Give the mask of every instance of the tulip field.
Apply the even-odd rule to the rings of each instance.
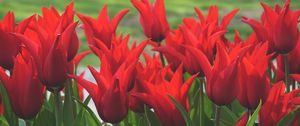
[[[43,0],[39,1],[29,0],[0,0],[0,126],[300,126],[300,118],[300,2],[296,0],[272,0],[268,1],[248,0],[213,0],[209,1],[197,0],[126,0],[122,1],[114,0],[101,1],[85,0],[66,1],[52,0]]]

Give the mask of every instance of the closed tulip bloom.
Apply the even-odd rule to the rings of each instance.
[[[200,63],[202,69],[206,77],[207,81],[206,87],[206,91],[208,98],[214,102],[215,104],[220,106],[229,104],[236,98],[238,91],[238,81],[237,77],[238,73],[239,59],[238,59],[234,57],[230,57],[225,49],[221,44],[217,44],[217,52],[215,61],[213,67],[210,63],[206,56],[200,51],[192,47],[189,47],[191,54],[195,56],[195,58],[196,62]]]
[[[262,22],[261,23],[255,20],[246,18],[244,16],[243,21],[244,22],[250,25],[254,30],[259,41],[264,42],[268,41],[269,45],[268,53],[276,52],[281,54],[285,54],[288,53],[294,49],[297,44],[299,34],[298,25],[298,19],[299,15],[297,12],[293,12],[290,8],[290,0],[287,0],[283,8],[281,8],[277,5],[274,10],[262,2],[261,4],[263,7],[264,11],[263,15],[261,17]]]
[[[22,54],[18,54],[15,60],[13,71],[11,76],[10,78],[2,68],[0,71],[0,78],[3,83],[6,90],[8,94],[10,102],[12,109],[17,116],[23,119],[31,119],[35,117],[40,110],[42,106],[44,99],[44,94],[45,88],[40,81],[37,75],[36,67],[34,61],[30,56],[30,55],[24,53]]]
[[[69,4],[63,14],[61,16],[52,6],[50,9],[46,8],[43,8],[43,16],[39,16],[38,20],[30,24],[31,29],[26,30],[25,36],[17,35],[24,43],[29,50],[36,61],[40,79],[47,87],[52,88],[57,88],[62,89],[63,86],[67,78],[67,74],[72,73],[73,61],[79,47],[79,42],[76,33],[75,29],[77,25],[77,22],[73,22],[74,13],[73,7],[73,3]]]
[[[284,6],[280,12],[277,16],[277,18],[275,14],[275,19],[274,26],[274,36],[273,34],[274,39],[274,43],[275,47],[278,52],[279,53],[284,54],[288,53],[294,49],[297,44],[298,40],[299,33],[298,26],[298,17],[300,16],[295,14],[290,8],[290,0],[287,0]],[[266,9],[267,7],[263,5]],[[266,14],[268,14],[267,11]]]
[[[169,24],[166,17],[164,4],[164,0],[155,0],[154,4],[152,6],[149,0],[131,0],[131,2],[138,11],[139,11],[140,15],[140,24],[142,25],[145,36],[158,43],[165,39],[165,38],[168,34],[170,30]]]
[[[259,103],[260,100],[265,101],[267,97],[269,91],[270,83],[267,73],[266,74],[268,64],[270,57],[266,53],[268,47],[266,43],[264,44],[259,44],[255,46],[253,46],[253,51],[249,52],[246,55],[241,62],[238,79],[240,79],[239,84],[240,85],[239,92],[237,96],[238,101],[245,107],[249,109],[255,109]]]
[[[225,33],[224,31],[220,31],[215,33],[211,35],[206,38],[202,37],[209,33],[206,33],[204,30],[201,35],[197,36],[190,30],[186,27],[184,26],[180,26],[179,29],[181,31],[177,31],[175,35],[171,34],[166,38],[166,45],[155,48],[153,49],[155,50],[163,53],[174,71],[176,70],[179,64],[183,63],[184,67],[184,71],[189,72],[187,73],[194,74],[199,73],[199,76],[204,76],[204,74],[199,63],[194,60],[195,58],[188,50],[185,46],[191,46],[196,48],[197,50],[202,51],[211,63],[213,62],[214,55],[215,41],[219,39]]]
[[[160,81],[154,82],[150,82],[147,80],[139,80],[140,82],[140,86],[142,86],[144,90],[144,92],[143,93],[139,93],[131,94],[135,97],[136,97],[142,101],[150,107],[153,108],[157,116],[161,122],[164,126],[181,126],[185,125],[185,122],[180,112],[175,105],[167,95],[171,96],[179,102],[183,107],[186,111],[189,111],[189,104],[187,97],[188,91],[193,82],[193,81],[197,76],[198,75],[194,75],[184,82],[182,79],[183,70],[183,66],[181,65],[180,65],[172,77],[167,77],[171,79],[168,81],[164,79]],[[165,78],[167,73],[163,72],[162,73],[159,77],[160,78]],[[169,67],[166,68],[169,69]]]
[[[299,94],[300,90],[293,90],[293,91],[286,94],[285,91],[285,84],[281,81],[274,84],[273,83],[273,87],[271,89],[267,99],[263,106],[262,106],[260,111],[259,114],[259,125],[262,126],[273,126],[277,124],[280,120],[298,106],[293,102],[295,99],[299,99]],[[296,120],[292,120],[295,121],[297,121],[297,117]]]
[[[272,88],[271,88],[266,101],[261,107],[258,117],[258,126],[272,126],[276,125],[286,116],[295,109],[296,109],[300,102],[299,101],[299,96],[300,90],[294,90],[292,91],[293,92],[285,93],[285,85],[283,81],[281,81],[274,84],[273,84]],[[247,111],[239,120],[236,124],[236,126],[245,126],[247,123],[249,119],[249,114]],[[299,110],[295,115],[294,117],[289,118],[293,118],[289,123],[284,125],[293,126],[298,126],[298,120],[300,115]]]
[[[106,59],[103,57],[101,61],[101,72],[99,73],[93,68],[90,65],[89,68],[97,82],[97,85],[94,84],[79,77],[73,76],[72,77],[89,92],[94,102],[97,109],[99,115],[103,121],[111,123],[115,123],[119,122],[125,118],[127,114],[128,110],[128,100],[127,89],[129,88],[131,79],[130,81],[131,76],[133,76],[134,67],[135,63],[129,65],[125,64],[120,67],[119,68],[117,73],[113,74],[111,72],[108,68],[111,67]]]
[[[136,67],[137,71],[137,78],[141,79],[142,80],[146,80],[149,82],[155,83],[164,79],[165,78],[161,77],[159,73],[162,72],[163,67],[162,66],[161,61],[159,56],[156,56],[152,57],[145,53],[143,55],[146,63],[145,64],[145,65],[139,62]],[[140,113],[144,112],[144,103],[140,100],[137,98],[133,96],[130,96],[129,105],[130,105],[130,109],[134,111],[134,112],[138,112]],[[145,91],[139,82],[140,81],[136,81],[133,88],[130,92],[131,93],[140,93]],[[170,69],[166,69],[170,71],[164,71],[164,72],[173,74]]]
[[[135,68],[138,61],[139,56],[143,50],[147,43],[147,41],[145,41],[128,52],[126,52],[130,50],[123,50],[124,48],[128,49],[127,44],[121,44],[117,47],[115,47],[110,50],[108,50],[102,42],[102,47],[107,50],[100,50],[96,47],[92,47],[93,51],[97,54],[101,61],[100,72],[96,72],[98,71],[89,65],[88,67],[96,81],[97,85],[90,82],[80,77],[74,76],[70,76],[73,78],[84,88],[88,91],[92,98],[94,102],[97,109],[99,115],[103,121],[111,123],[117,123],[123,120],[127,115],[129,107],[129,97],[128,92],[131,90],[134,83],[135,82],[136,70]],[[127,41],[122,41],[123,43],[127,43]],[[120,46],[124,46],[122,50]]]
[[[106,4],[102,9],[98,16],[98,19],[94,19],[90,17],[81,14],[77,14],[80,19],[83,23],[83,27],[87,40],[90,45],[95,45],[94,38],[98,39],[99,40],[104,43],[107,47],[107,48],[111,48],[111,44],[112,38],[115,38],[116,36],[116,32],[118,25],[121,20],[129,11],[129,9],[125,9],[120,12],[116,15],[115,15],[113,19],[110,20],[110,18],[108,14],[108,8]]]
[[[300,39],[298,39],[298,42],[296,46],[291,52],[287,54],[288,58],[288,62],[289,70],[288,68],[289,74],[300,74],[300,68],[299,63],[300,65],[300,59],[297,57],[300,57]],[[276,58],[277,64],[276,75],[276,79],[277,81],[284,80],[285,78],[285,74],[284,76],[285,70],[285,61],[284,56],[280,55],[279,54]]]
[[[13,58],[19,53],[20,49],[21,42],[14,36],[10,33],[16,33],[23,34],[28,24],[34,16],[32,16],[18,23],[20,24],[16,25],[15,24],[15,20],[14,13],[12,12],[8,12],[4,17],[2,21],[0,21],[0,62],[0,66],[8,70],[11,70],[13,67]]]
[[[211,6],[206,17],[203,14],[199,9],[195,8],[195,10],[199,19],[197,20],[193,18],[184,18],[183,23],[178,29],[173,31],[169,33],[165,40],[166,45],[154,48],[154,50],[163,53],[174,72],[182,62],[184,66],[184,71],[189,72],[187,73],[194,74],[199,73],[199,76],[203,77],[204,75],[199,63],[195,62],[195,57],[191,55],[189,51],[183,46],[191,46],[203,52],[211,63],[213,63],[215,52],[215,45],[216,41],[220,41],[223,44],[229,47],[230,43],[226,38],[225,35],[228,26],[231,20],[238,11],[238,8],[232,11],[226,15],[219,21],[219,17],[218,10],[217,6]]]

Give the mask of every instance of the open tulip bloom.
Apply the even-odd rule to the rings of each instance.
[[[286,0],[282,7],[278,3],[273,7],[261,2],[262,10],[259,21],[245,16],[241,17],[240,22],[250,26],[254,32],[244,38],[237,29],[232,39],[228,37],[229,25],[237,26],[230,21],[244,8],[233,10],[221,17],[218,6],[214,5],[210,6],[206,16],[201,9],[194,7],[196,17],[185,17],[176,29],[167,18],[168,14],[165,8],[165,0],[131,0],[127,1],[136,12],[139,19],[133,19],[140,23],[144,40],[131,40],[133,35],[117,30],[121,21],[128,21],[123,19],[130,9],[123,9],[111,18],[108,9],[109,5],[105,4],[99,13],[97,19],[75,10],[73,2],[66,6],[63,12],[59,12],[55,7],[43,7],[40,14],[33,14],[29,17],[16,22],[14,12],[8,11],[0,21],[0,126],[17,126],[26,124],[26,126],[105,126],[109,125],[124,126],[227,126],[254,126],[295,126],[300,125],[300,59],[300,37],[299,33],[300,9],[292,10],[293,4],[290,0]],[[88,65],[84,71],[79,71],[80,61],[88,55],[95,55],[99,60],[99,66]],[[89,49],[77,53],[81,44],[81,40]],[[85,39],[80,39],[81,35],[85,35]],[[86,78],[91,73],[90,78]]]

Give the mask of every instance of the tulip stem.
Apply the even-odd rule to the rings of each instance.
[[[213,126],[219,126],[220,119],[221,107],[217,105],[215,105],[215,125]]]
[[[272,71],[272,65],[271,67],[272,63],[271,62],[273,61],[269,61],[268,65],[267,72],[271,81],[272,82],[273,82]]]
[[[53,88],[54,90],[54,105],[55,103],[54,108],[55,114],[56,126],[61,126],[61,115],[62,111],[61,106],[61,101],[59,89],[55,88]]]
[[[25,120],[26,126],[31,126],[31,124],[30,120]]]
[[[283,54],[284,59],[285,61],[284,66],[285,64],[285,81],[287,92],[290,92],[289,75],[289,67],[288,58],[288,54]]]
[[[159,52],[160,57],[163,68],[166,64],[165,63],[164,57],[162,52]],[[161,42],[159,42],[158,46],[160,47],[161,46]]]
[[[203,90],[204,78],[199,78],[199,81],[197,81],[199,84],[199,94],[200,92],[199,97],[199,103],[200,101],[199,106],[199,111],[200,121],[199,119],[200,123],[200,126],[202,126],[204,124],[203,121],[203,116],[204,102],[203,98],[204,96]]]

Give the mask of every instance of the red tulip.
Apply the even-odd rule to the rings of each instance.
[[[13,58],[19,53],[20,49],[20,46],[21,42],[14,36],[10,34],[12,33],[18,33],[23,34],[28,24],[35,15],[32,16],[22,21],[16,26],[15,25],[14,13],[12,12],[8,12],[0,23],[0,66],[1,66],[6,69],[11,70],[13,67]]]
[[[202,37],[207,38],[212,36],[218,32],[223,31],[227,31],[227,28],[229,24],[232,19],[237,13],[239,10],[240,9],[236,9],[230,12],[221,19],[221,21],[219,21],[218,7],[216,6],[210,6],[206,19],[205,17],[201,11],[197,8],[194,8],[200,21],[200,22],[196,24],[199,26],[194,26],[193,30],[196,35],[200,38],[200,36],[196,34],[198,33],[202,33],[199,31],[203,30],[205,33]],[[220,38],[222,41],[224,45],[229,46],[232,44],[227,39],[224,34],[220,36]],[[189,22],[185,22],[184,21],[185,25],[190,26]],[[200,29],[197,27],[201,27]]]
[[[23,52],[24,53],[16,55],[13,71],[11,77],[7,75],[5,71],[2,68],[0,71],[0,78],[4,85],[8,94],[11,106],[12,106],[12,110],[14,111],[17,116],[23,119],[31,119],[35,117],[40,110],[42,106],[44,98],[44,94],[45,88],[39,80],[37,74],[36,67],[34,61],[30,56],[31,55],[26,54]]]
[[[290,0],[287,0],[283,8],[279,14],[278,15],[277,20],[275,17],[275,20],[274,25],[276,26],[274,29],[274,43],[275,47],[279,53],[283,53],[284,54],[289,52],[293,50],[297,44],[299,34],[298,25],[298,17],[300,16],[295,14],[290,8]],[[269,8],[267,7],[263,5],[265,8]]]
[[[150,107],[153,108],[157,116],[161,122],[164,126],[181,126],[185,125],[185,122],[180,112],[176,107],[173,102],[169,99],[168,95],[172,96],[175,99],[183,106],[186,111],[189,111],[189,106],[188,102],[187,95],[189,88],[193,82],[197,75],[194,75],[184,82],[183,83],[182,76],[183,68],[181,64],[180,66],[176,71],[173,77],[169,77],[170,81],[165,80],[159,81],[153,83],[146,80],[137,80],[141,82],[140,86],[142,86],[145,92],[132,94],[135,98],[136,97],[141,100]],[[166,74],[161,74],[161,77],[164,78]]]
[[[171,72],[163,71],[163,70],[160,58],[159,56],[150,57],[148,54],[144,53],[144,58],[146,62],[146,63],[144,66],[142,63],[138,63],[136,67],[137,69],[137,78],[141,79],[142,80],[147,80],[148,82],[155,83],[164,80],[164,79],[162,76],[160,79],[160,72],[173,73],[173,72],[169,71]],[[133,112],[137,112],[141,113],[144,112],[144,103],[135,97],[130,96],[129,105],[131,110],[135,111]],[[136,81],[133,88],[130,92],[131,93],[137,93],[144,92],[144,90],[142,86]],[[167,70],[169,70],[168,68]]]
[[[260,110],[258,117],[258,126],[273,126],[277,124],[280,121],[288,114],[292,111],[292,110],[297,108],[296,104],[299,104],[300,102],[298,102],[300,90],[295,90],[286,94],[285,93],[285,85],[282,80],[273,85],[268,95],[267,101],[263,104]],[[249,116],[248,112],[246,112],[236,124],[236,126],[243,126],[248,122]],[[300,116],[300,111],[298,111],[289,124],[285,124],[291,126],[297,126],[298,124],[298,120]]]
[[[111,46],[111,40],[116,37],[116,30],[118,25],[120,21],[129,11],[129,9],[125,9],[120,12],[111,20],[110,19],[108,13],[107,5],[105,5],[100,12],[97,20],[93,19],[92,18],[81,14],[77,14],[80,19],[83,23],[84,25],[83,27],[89,44],[91,45],[95,45],[94,38],[98,39],[99,40],[105,44],[110,50]]]
[[[247,112],[245,112],[242,116],[237,122],[235,125],[236,126],[246,126],[247,123],[249,119],[249,113]]]
[[[103,42],[102,41],[95,38],[95,45],[89,45],[91,49],[97,56],[101,58],[104,54],[105,55],[108,57],[109,61],[113,67],[111,69],[114,74],[116,72],[118,67],[125,62],[130,63],[136,59],[142,52],[144,48],[148,42],[148,40],[145,40],[140,46],[136,46],[136,42],[135,44],[134,42],[130,50],[128,47],[128,43],[130,38],[130,36],[128,35],[124,37],[121,35],[117,38],[113,38],[111,44],[112,44],[112,48],[111,49],[107,48]]]
[[[269,51],[267,52],[271,53],[274,51],[281,54],[285,54],[288,53],[294,49],[297,44],[299,31],[297,26],[299,14],[298,14],[294,12],[290,9],[290,0],[287,0],[283,8],[282,9],[277,5],[274,10],[265,4],[261,3],[264,9],[264,12],[261,18],[262,22],[260,23],[252,19],[243,18],[243,22],[247,23],[248,24],[253,28],[256,33],[258,40],[262,42],[268,41],[269,43]]]
[[[255,46],[253,46],[254,50],[248,53],[251,53],[247,55],[243,58],[243,59],[241,63],[238,80],[239,79],[240,79],[239,86],[240,84],[239,92],[237,96],[237,98],[241,104],[245,107],[249,109],[255,109],[259,103],[260,100],[265,101],[267,97],[270,85],[270,84],[267,73],[266,72],[270,57],[266,53],[268,47],[267,44],[259,44]]]
[[[217,51],[216,58],[213,66],[212,67],[205,55],[200,51],[192,47],[188,47],[191,53],[191,54],[195,56],[195,61],[199,63],[200,63],[202,69],[206,77],[207,81],[206,88],[206,92],[209,99],[219,106],[228,104],[232,102],[236,97],[238,92],[238,81],[236,77],[238,74],[239,59],[233,58],[235,57],[230,57],[224,47],[219,44],[217,44]]]
[[[48,87],[62,88],[67,78],[67,73],[72,73],[72,68],[73,66],[72,61],[76,54],[79,47],[78,37],[77,37],[75,29],[77,25],[77,22],[73,22],[74,12],[73,7],[73,3],[69,4],[63,14],[60,16],[53,6],[49,9],[47,8],[43,8],[43,16],[39,16],[38,20],[36,22],[32,22],[31,29],[26,30],[25,36],[17,35],[24,43],[30,51],[34,58],[37,63],[37,68],[39,73],[39,77],[43,83]]]
[[[263,105],[259,113],[259,125],[262,126],[273,126],[277,124],[280,120],[294,109],[297,107],[292,101],[294,100],[292,99],[298,98],[300,90],[295,90],[286,94],[285,93],[285,84],[281,81],[273,85],[272,89],[271,89],[266,102]]]
[[[95,103],[98,113],[102,120],[106,122],[115,123],[119,122],[124,119],[127,115],[128,110],[129,106],[129,98],[128,93],[131,89],[134,83],[136,74],[135,71],[135,67],[137,63],[139,55],[140,55],[147,43],[147,41],[143,42],[143,43],[132,50],[132,51],[128,52],[127,41],[122,41],[123,43],[117,47],[113,48],[110,50],[100,50],[95,47],[91,47],[96,54],[100,57],[101,61],[101,69],[100,73],[96,71],[93,67],[89,66],[88,67],[96,81],[97,85],[94,84],[79,77],[75,76],[70,76],[73,78],[88,91],[92,98]],[[127,50],[122,50],[120,46],[124,46],[126,46],[122,48],[127,48]],[[103,45],[103,48],[107,47]],[[116,62],[120,60],[122,62]]]
[[[153,49],[162,53],[163,53],[166,58],[171,66],[174,72],[182,62],[184,66],[184,71],[185,71],[191,74],[199,73],[200,72],[199,76],[205,76],[200,66],[200,64],[194,61],[195,57],[193,57],[187,49],[183,46],[192,46],[196,48],[204,53],[208,59],[210,63],[213,63],[215,52],[215,46],[216,40],[223,44],[229,46],[228,42],[224,35],[225,34],[230,21],[233,17],[238,11],[238,9],[234,10],[222,18],[222,20],[219,25],[218,10],[217,6],[211,6],[208,14],[207,19],[199,9],[195,8],[197,14],[200,21],[196,21],[195,19],[185,18],[183,21],[184,25],[180,26],[178,30],[176,30],[168,35],[165,40],[167,46],[163,46]]]
[[[300,39],[298,39],[298,43],[294,49],[289,53],[287,54],[288,56],[288,62],[289,70],[289,74],[300,74],[300,68],[299,63],[300,65],[300,59],[297,57],[300,57]],[[277,64],[276,75],[276,79],[277,81],[284,80],[285,78],[285,74],[284,76],[285,70],[285,60],[283,56],[282,55],[278,55],[276,58]]]
[[[161,46],[153,49],[163,53],[171,65],[172,69],[175,70],[181,62],[182,62],[184,66],[184,70],[189,73],[192,74],[200,73],[199,76],[204,76],[203,72],[201,68],[200,63],[194,61],[195,57],[192,55],[190,53],[184,46],[191,46],[195,47],[200,51],[201,51],[205,54],[209,61],[209,62],[213,62],[215,43],[215,41],[221,37],[224,33],[224,31],[220,31],[213,34],[207,38],[201,36],[207,33],[200,34],[202,35],[197,36],[188,29],[186,27],[182,26],[181,28],[180,26],[181,35],[179,35],[179,39],[173,38],[171,34],[166,38],[166,41],[167,45],[165,46]]]
[[[151,3],[148,1],[150,0],[131,0],[131,2],[139,12],[140,14],[140,24],[142,25],[145,36],[146,36],[152,40],[159,43],[160,42],[165,39],[165,38],[168,34],[170,30],[169,24],[166,17],[164,4],[164,0],[155,0],[154,4],[152,6]]]

